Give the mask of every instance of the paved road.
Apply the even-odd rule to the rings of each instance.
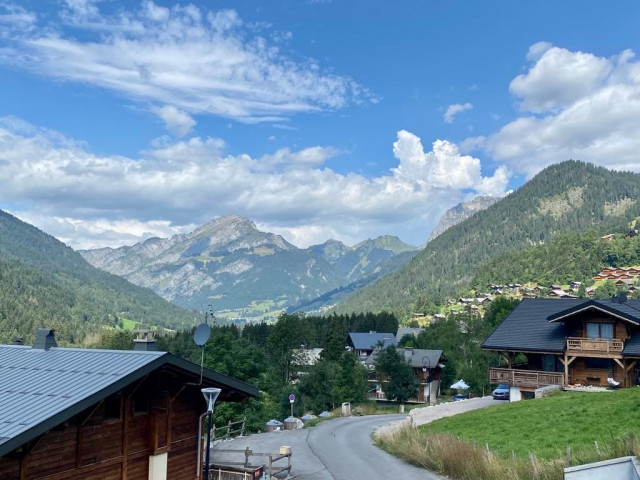
[[[231,457],[219,451],[226,449],[243,449],[248,447],[257,452],[278,452],[280,447],[284,445],[292,446],[292,478],[311,480],[359,480],[368,479],[441,480],[442,478],[420,468],[415,467],[385,452],[374,445],[371,439],[371,433],[379,427],[388,423],[406,419],[406,415],[378,415],[372,416],[338,418],[322,423],[310,429],[266,433],[237,439],[216,445],[211,456],[218,462]]]
[[[406,415],[384,415],[338,418],[323,422],[312,428],[252,435],[216,445],[212,454],[212,461],[223,463],[225,459],[238,461],[243,460],[243,456],[223,454],[222,450],[229,449],[244,450],[247,446],[255,452],[277,453],[282,445],[290,446],[293,452],[292,463],[292,478],[309,480],[362,480],[366,479],[439,480],[444,479],[424,469],[415,467],[389,454],[375,446],[371,439],[371,434],[378,429],[384,430],[410,424],[421,425],[442,417],[502,403],[485,397],[412,410],[410,418]]]

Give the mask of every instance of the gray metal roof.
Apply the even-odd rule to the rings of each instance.
[[[405,361],[413,367],[421,367],[426,366],[430,368],[435,368],[438,364],[442,355],[442,350],[413,349],[411,348],[396,348],[397,352],[401,354],[405,359]],[[380,350],[380,348],[376,348],[366,360],[365,365],[375,365],[375,361]]]
[[[392,333],[387,333],[367,332],[363,333],[359,332],[352,332],[348,334],[351,342],[356,350],[373,350],[379,341],[383,341],[383,348],[392,345],[396,345],[397,341],[395,335]]]
[[[636,324],[640,323],[640,300],[629,300],[624,303],[617,303],[610,300],[568,299],[523,299],[484,342],[481,347],[488,349],[518,351],[565,352],[567,334],[562,320],[574,314],[589,308],[594,308],[629,321]],[[626,344],[622,355],[640,355],[640,339],[635,332]]]
[[[404,336],[408,335],[412,335],[416,338],[421,332],[425,330],[424,328],[418,327],[399,327],[397,333],[396,332],[396,337],[398,341],[401,340]]]
[[[191,378],[200,375],[200,366],[164,352],[132,351],[62,348],[53,347],[47,350],[26,346],[0,345],[0,457],[29,440],[43,433],[147,374],[165,365],[171,365],[180,369]],[[246,383],[204,368],[203,377],[207,382],[231,391],[232,395],[257,396],[260,390]]]

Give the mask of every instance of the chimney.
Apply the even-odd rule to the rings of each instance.
[[[48,350],[52,347],[58,347],[55,338],[55,330],[53,329],[41,328],[36,331],[36,337],[32,349],[39,349]]]
[[[134,340],[135,343],[133,351],[157,351],[155,340],[155,331],[149,330],[136,330],[137,337]]]

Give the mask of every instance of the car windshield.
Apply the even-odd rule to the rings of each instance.
[[[508,390],[509,388],[509,386],[505,384],[500,384],[502,385],[498,385],[497,390]]]

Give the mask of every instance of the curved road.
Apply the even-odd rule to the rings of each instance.
[[[389,454],[375,446],[370,435],[380,427],[408,419],[407,415],[375,415],[359,417],[341,417],[322,422],[312,428],[257,434],[218,444],[212,449],[211,461],[217,463],[227,461],[244,461],[244,455],[240,453],[225,453],[224,450],[243,450],[248,447],[255,452],[266,453],[278,453],[281,446],[290,446],[292,451],[292,478],[315,480],[366,480],[370,479],[439,480],[444,479],[422,468],[415,467]],[[412,425],[421,425],[440,418],[501,403],[489,397],[485,397],[457,402],[444,403],[436,406],[412,410],[409,418]],[[396,428],[395,424],[387,428]],[[254,463],[259,463],[257,458]]]
[[[381,416],[351,417],[337,419],[322,423],[310,430],[307,442],[312,451],[324,465],[331,478],[349,480],[370,479],[437,480],[441,478],[424,469],[413,466],[391,455],[375,446],[370,435],[379,427],[387,423],[405,419],[407,415],[385,415]]]
[[[292,448],[292,478],[315,480],[357,480],[370,479],[441,480],[441,478],[423,469],[415,467],[389,454],[375,446],[371,438],[371,433],[379,427],[388,423],[406,419],[406,415],[377,415],[371,416],[336,418],[319,424],[312,428],[252,435],[217,444],[211,452],[212,461],[223,463],[225,459],[239,461],[245,457],[241,454],[225,454],[223,450],[230,449],[242,450],[248,447],[256,452],[277,453],[280,447],[286,445]]]

